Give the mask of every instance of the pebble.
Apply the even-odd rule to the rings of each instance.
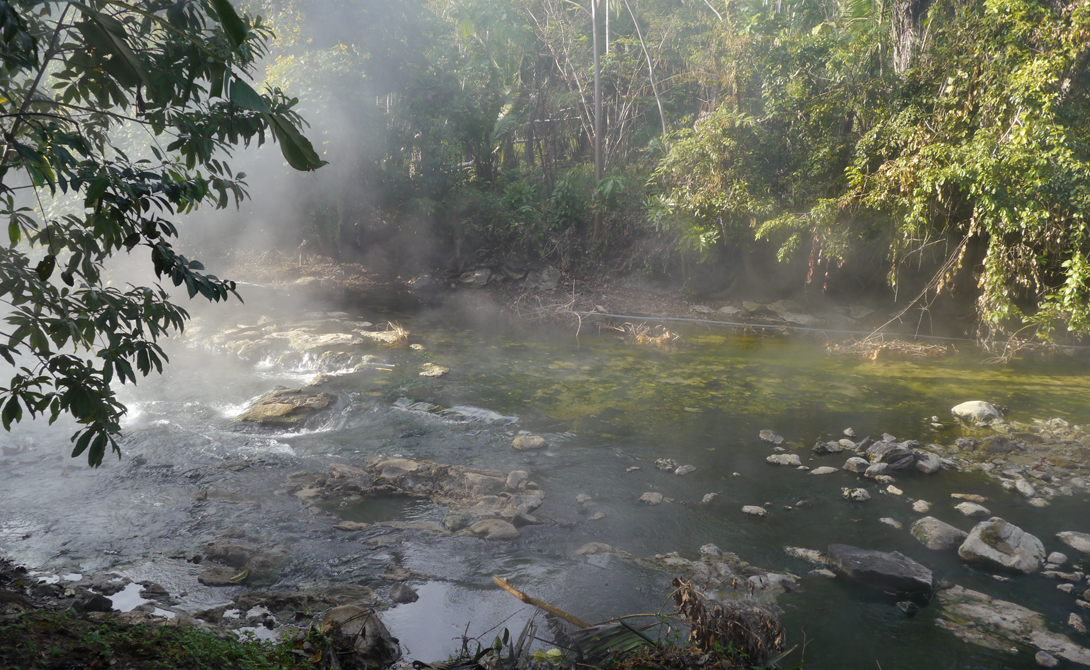
[[[719,494],[713,492],[704,495],[701,503],[707,504],[713,501]]]
[[[677,467],[674,471],[674,474],[678,476],[686,475],[693,472],[697,469],[695,466],[688,464]]]
[[[661,493],[653,492],[644,492],[639,499],[640,502],[650,505],[658,505],[664,501],[664,497]]]
[[[627,468],[626,467],[626,472],[632,472],[640,470],[640,467],[636,466],[632,466]]]
[[[897,495],[898,496],[903,495],[903,491],[900,489],[890,484],[886,489],[887,492],[893,495]]]
[[[756,506],[749,505],[742,508],[742,512],[748,515],[762,517],[767,515],[767,511],[764,507]]]
[[[931,504],[927,501],[923,500],[915,500],[912,505],[913,510],[918,513],[924,513],[928,512],[931,508]]]

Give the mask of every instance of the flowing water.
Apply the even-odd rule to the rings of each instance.
[[[991,511],[1044,539],[1047,550],[1063,549],[1052,537],[1057,530],[1088,530],[1085,489],[1038,510],[983,475],[952,472],[898,478],[905,496],[880,495],[877,486],[845,471],[821,477],[764,462],[772,447],[758,438],[760,429],[776,430],[808,466],[840,466],[847,455],[813,456],[808,448],[818,439],[838,439],[849,426],[859,435],[890,433],[902,440],[949,443],[961,434],[949,418],[949,407],[969,399],[1004,403],[1018,420],[1061,416],[1078,425],[1090,421],[1088,368],[1070,360],[989,368],[967,353],[942,360],[872,362],[826,356],[817,343],[694,328],[683,332],[685,345],[669,350],[635,346],[608,332],[573,331],[434,311],[396,314],[357,306],[352,315],[377,321],[396,318],[426,350],[374,349],[387,368],[339,390],[340,404],[327,424],[305,432],[271,432],[241,425],[232,418],[276,385],[299,387],[315,369],[286,370],[170,342],[171,363],[163,375],[120,390],[128,408],[123,456],[94,471],[67,456],[71,425],[24,424],[5,439],[4,488],[0,495],[0,550],[21,563],[54,571],[117,571],[134,579],[153,579],[178,596],[182,609],[195,610],[226,602],[243,588],[209,589],[194,581],[201,567],[184,561],[218,532],[238,527],[288,549],[291,559],[278,585],[374,583],[382,570],[397,564],[429,577],[415,582],[421,600],[386,611],[383,618],[416,659],[435,660],[457,650],[462,632],[477,636],[496,627],[520,628],[528,609],[492,585],[491,575],[503,575],[527,592],[589,620],[663,609],[670,576],[612,556],[574,557],[575,548],[594,540],[641,557],[674,551],[691,560],[710,542],[761,568],[800,575],[801,591],[778,596],[791,643],[800,645],[811,668],[1033,668],[1032,652],[999,652],[966,645],[935,625],[934,606],[907,619],[885,595],[806,573],[814,567],[783,552],[786,545],[823,549],[832,542],[906,553],[944,578],[1044,612],[1055,630],[1062,631],[1074,600],[1039,575],[999,582],[948,552],[931,552],[910,537],[911,498],[933,501],[933,515],[968,530],[972,523],[952,510],[950,491],[987,495]],[[523,528],[519,540],[503,542],[399,532],[378,525],[354,534],[332,529],[337,520],[442,520],[447,509],[429,502],[381,499],[315,514],[290,494],[289,473],[326,471],[329,461],[351,462],[376,453],[501,470],[525,469],[548,495],[535,515],[551,523]],[[517,452],[510,443],[520,429],[546,437],[552,446],[542,453]],[[658,457],[696,466],[696,472],[680,477],[653,467]],[[841,499],[841,486],[866,486],[874,498],[863,505]],[[452,368],[442,379],[418,376],[424,359]],[[673,500],[654,507],[636,503],[649,490]],[[743,516],[742,505],[766,505],[766,518]],[[904,531],[879,522],[881,516],[901,521]],[[579,493],[592,497],[581,509],[575,502]],[[945,428],[932,428],[931,416],[939,416]],[[1066,630],[1081,645],[1090,640]]]

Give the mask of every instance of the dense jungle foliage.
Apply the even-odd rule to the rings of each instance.
[[[1089,153],[1090,7],[1087,2],[1031,2],[1023,0],[749,0],[609,0],[593,8],[589,0],[440,0],[388,3],[366,0],[267,0],[259,9],[275,31],[267,79],[300,97],[331,164],[328,175],[304,183],[301,237],[330,254],[351,258],[377,248],[410,272],[430,265],[456,271],[484,262],[546,260],[567,269],[666,273],[689,281],[690,288],[761,283],[757,275],[778,275],[777,290],[854,293],[884,278],[901,304],[952,295],[967,305],[975,301],[980,337],[1058,337],[1087,330]],[[595,180],[593,21],[598,20],[605,175]],[[782,265],[760,263],[774,255]]]
[[[449,274],[482,265],[552,264],[574,274],[638,272],[673,277],[692,295],[779,297],[804,292],[850,300],[886,280],[891,300],[926,311],[936,299],[974,308],[979,338],[1075,339],[1090,329],[1090,72],[1090,0],[651,0],[248,0],[235,6],[228,0],[0,0],[0,210],[7,219],[8,244],[0,249],[0,355],[17,371],[0,393],[5,430],[29,414],[72,415],[80,422],[74,451],[96,465],[114,442],[124,410],[110,386],[163,368],[157,338],[182,328],[188,316],[158,285],[112,285],[104,264],[124,252],[148,252],[155,275],[212,301],[226,300],[236,287],[171,247],[183,217],[200,207],[242,206],[255,182],[284,242],[406,276],[431,268]],[[276,160],[230,153],[268,139],[280,145]],[[213,244],[220,252],[233,245],[222,235]]]

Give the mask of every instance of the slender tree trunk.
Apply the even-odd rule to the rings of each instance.
[[[896,0],[893,7],[891,29],[893,65],[896,74],[901,75],[905,73],[911,65],[920,40],[920,23],[931,3],[931,0]]]

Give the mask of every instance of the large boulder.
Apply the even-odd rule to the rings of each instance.
[[[988,520],[978,523],[971,531],[958,550],[959,557],[969,561],[980,562],[1028,574],[1035,572],[1046,554],[1042,542],[1036,537],[998,517],[993,517]]]
[[[843,544],[829,545],[826,556],[828,563],[834,570],[855,581],[880,588],[909,593],[928,592],[933,589],[933,580],[931,571],[921,564],[897,552],[890,553],[863,549]]]
[[[916,521],[911,528],[911,534],[926,547],[933,550],[945,550],[960,546],[967,537],[968,533],[928,515]]]
[[[964,422],[972,424],[981,423],[989,424],[995,421],[1002,419],[1002,413],[1000,409],[993,404],[983,401],[970,401],[959,404],[951,409],[951,414],[956,418]]]
[[[995,599],[985,594],[957,586],[939,592],[936,599],[941,609],[942,617],[936,620],[936,624],[952,633],[964,641],[1000,651],[1008,651],[1013,643],[1026,645],[1065,659],[1077,664],[1090,665],[1090,650],[1075,643],[1067,636],[1049,631],[1041,614],[1011,602]]]
[[[354,605],[346,605],[330,609],[322,618],[321,630],[329,637],[341,664],[351,660],[345,667],[380,668],[389,666],[401,656],[398,640],[392,636],[373,611]]]
[[[313,416],[330,408],[336,396],[329,393],[309,393],[300,389],[278,389],[260,398],[254,406],[236,418],[237,420],[275,426],[300,426]]]
[[[1057,533],[1056,537],[1069,546],[1082,553],[1090,553],[1090,534],[1072,531],[1066,531]]]

